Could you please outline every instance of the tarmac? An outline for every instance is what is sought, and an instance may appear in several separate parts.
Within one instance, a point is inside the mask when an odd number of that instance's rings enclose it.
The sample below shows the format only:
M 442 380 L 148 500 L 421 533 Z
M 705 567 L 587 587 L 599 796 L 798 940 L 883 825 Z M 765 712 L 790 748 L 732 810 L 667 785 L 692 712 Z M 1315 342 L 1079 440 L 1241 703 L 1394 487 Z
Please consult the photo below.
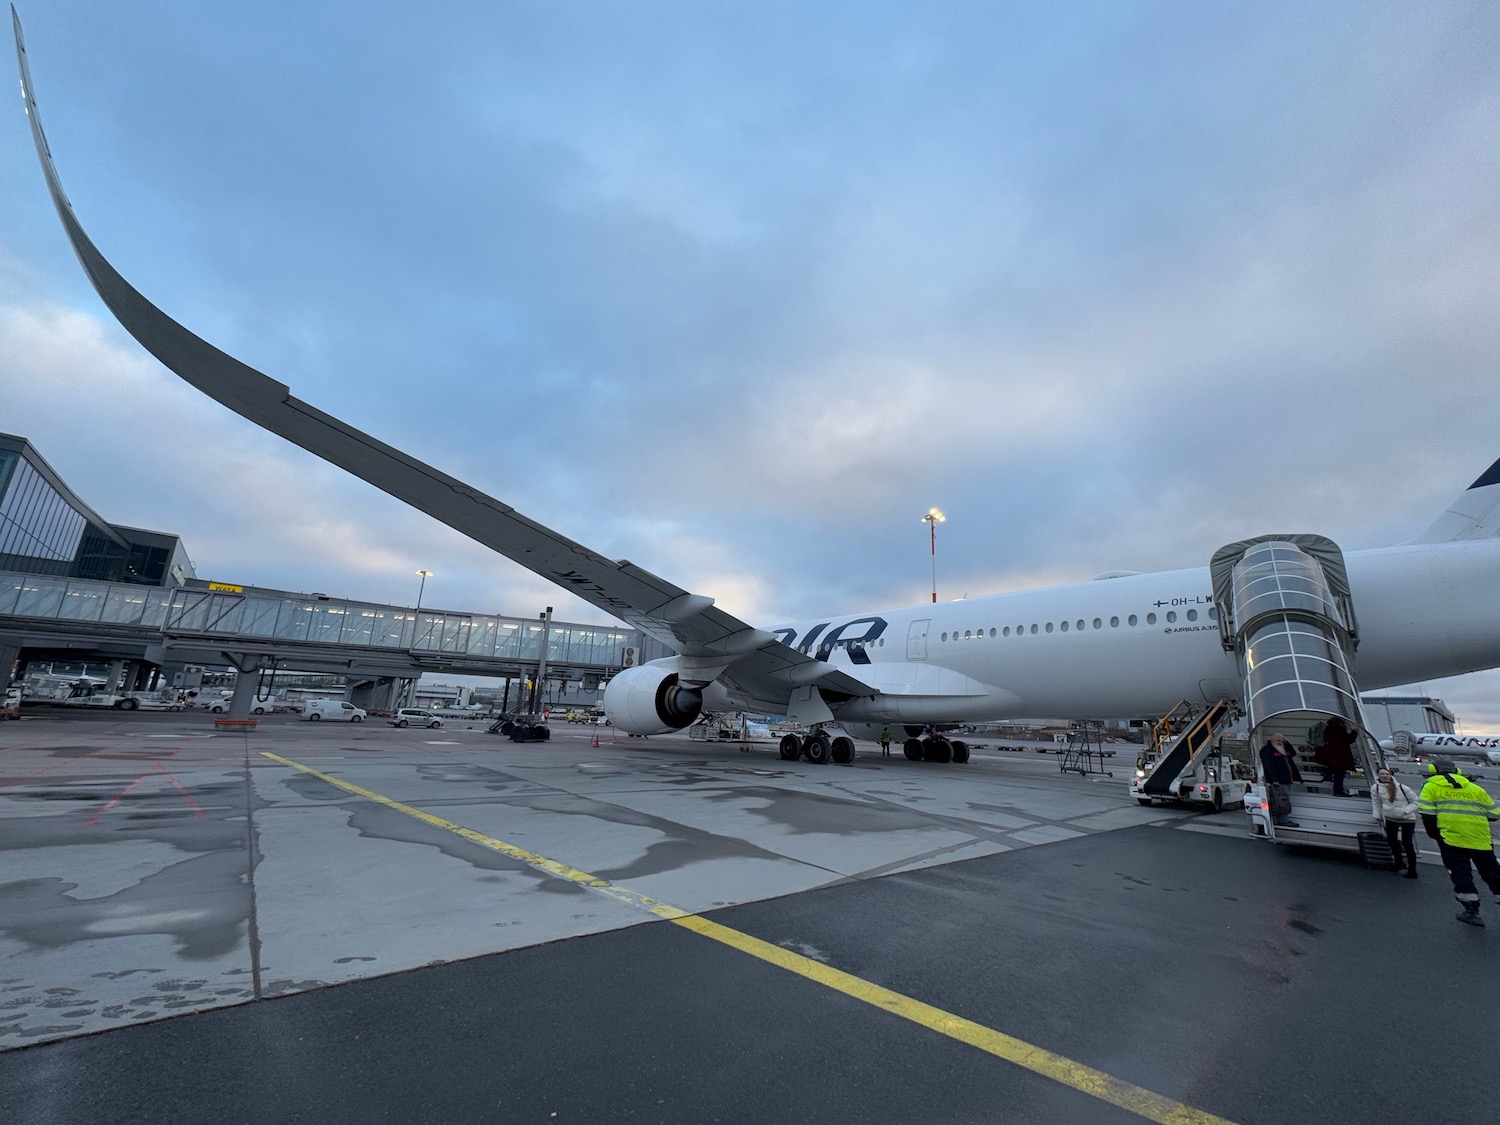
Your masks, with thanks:
M 460 722 L 438 731 L 267 718 L 253 733 L 216 733 L 205 714 L 56 714 L 0 725 L 0 1103 L 4 1122 L 528 1121 L 1365 1122 L 1480 1119 L 1494 1106 L 1493 1042 L 1500 1027 L 1500 909 L 1488 905 L 1489 930 L 1458 925 L 1450 887 L 1429 853 L 1415 882 L 1341 856 L 1276 847 L 1248 838 L 1242 814 L 1137 807 L 1125 788 L 1134 748 L 1122 745 L 1114 777 L 1060 773 L 1056 755 L 979 748 L 966 766 L 886 760 L 871 746 L 849 767 L 781 761 L 772 746 L 593 736 L 595 728 L 558 726 L 550 743 L 516 744 Z

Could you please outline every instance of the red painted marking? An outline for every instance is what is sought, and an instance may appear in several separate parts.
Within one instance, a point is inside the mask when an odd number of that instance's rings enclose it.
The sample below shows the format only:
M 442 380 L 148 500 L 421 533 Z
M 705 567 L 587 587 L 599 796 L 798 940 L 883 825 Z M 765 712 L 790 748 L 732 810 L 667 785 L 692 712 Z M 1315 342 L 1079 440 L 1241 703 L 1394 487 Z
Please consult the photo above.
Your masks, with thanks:
M 165 769 L 160 762 L 155 764 L 166 776 L 195 813 L 198 819 L 207 820 L 206 814 L 194 799 L 184 788 L 171 772 Z
M 86 822 L 86 826 L 92 826 L 130 791 L 142 782 L 160 767 L 155 766 L 122 789 L 106 802 L 93 817 Z

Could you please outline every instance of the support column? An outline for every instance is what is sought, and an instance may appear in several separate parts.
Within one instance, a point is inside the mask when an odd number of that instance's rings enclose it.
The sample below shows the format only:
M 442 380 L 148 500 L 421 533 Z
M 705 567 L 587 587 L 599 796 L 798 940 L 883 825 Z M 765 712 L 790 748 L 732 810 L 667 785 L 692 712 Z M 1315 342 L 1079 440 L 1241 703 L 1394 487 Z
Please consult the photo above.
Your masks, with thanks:
M 259 679 L 259 672 L 265 657 L 240 653 L 223 652 L 224 659 L 235 669 L 235 683 L 226 718 L 242 720 L 250 719 Z
M 250 719 L 259 680 L 259 670 L 253 668 L 249 670 L 236 670 L 233 692 L 226 717 L 230 719 Z
M 0 687 L 10 683 L 13 678 L 20 678 L 24 676 L 24 666 L 21 661 L 21 649 L 19 645 L 0 642 Z

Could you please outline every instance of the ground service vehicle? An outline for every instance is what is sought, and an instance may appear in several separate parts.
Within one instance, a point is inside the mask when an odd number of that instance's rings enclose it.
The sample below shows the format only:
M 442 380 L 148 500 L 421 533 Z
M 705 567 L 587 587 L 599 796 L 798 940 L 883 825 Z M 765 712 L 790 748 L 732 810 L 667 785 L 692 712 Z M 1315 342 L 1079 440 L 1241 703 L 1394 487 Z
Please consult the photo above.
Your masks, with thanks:
M 305 712 L 308 721 L 321 721 L 325 719 L 337 721 L 362 722 L 366 715 L 366 711 L 345 701 L 328 699 L 308 700 Z

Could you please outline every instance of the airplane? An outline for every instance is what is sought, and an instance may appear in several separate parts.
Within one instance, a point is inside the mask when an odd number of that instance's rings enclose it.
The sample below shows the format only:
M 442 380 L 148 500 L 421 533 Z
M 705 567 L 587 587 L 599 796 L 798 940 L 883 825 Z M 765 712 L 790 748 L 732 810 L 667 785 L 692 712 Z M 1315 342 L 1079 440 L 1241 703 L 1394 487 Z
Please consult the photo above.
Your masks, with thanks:
M 667 645 L 678 655 L 618 671 L 606 686 L 603 707 L 615 728 L 633 734 L 660 734 L 688 727 L 705 709 L 787 715 L 810 732 L 782 738 L 782 758 L 846 764 L 854 759 L 854 738 L 875 739 L 884 726 L 903 732 L 907 758 L 967 762 L 967 746 L 942 734 L 954 726 L 1029 715 L 1059 715 L 1077 719 L 1160 716 L 1185 698 L 1240 700 L 1247 694 L 1218 564 L 1151 574 L 1108 572 L 1089 582 L 760 627 L 726 613 L 708 596 L 687 591 L 629 561 L 610 559 L 518 513 L 513 508 L 293 397 L 289 388 L 217 349 L 166 315 L 123 279 L 84 232 L 62 188 L 40 120 L 19 19 L 12 9 L 24 101 L 45 180 L 69 241 L 105 306 L 144 348 L 189 384 L 251 421 L 389 493 Z M 1423 532 L 1402 545 L 1347 553 L 1323 537 L 1295 533 L 1267 535 L 1219 551 L 1264 541 L 1302 545 L 1347 577 L 1346 598 L 1358 617 L 1356 665 L 1361 691 L 1500 667 L 1500 463 L 1497 459 Z
M 1471 760 L 1500 766 L 1500 735 L 1465 735 L 1398 731 L 1389 739 L 1380 740 L 1379 744 L 1383 750 L 1405 753 L 1415 758 L 1433 758 L 1442 757 Z

